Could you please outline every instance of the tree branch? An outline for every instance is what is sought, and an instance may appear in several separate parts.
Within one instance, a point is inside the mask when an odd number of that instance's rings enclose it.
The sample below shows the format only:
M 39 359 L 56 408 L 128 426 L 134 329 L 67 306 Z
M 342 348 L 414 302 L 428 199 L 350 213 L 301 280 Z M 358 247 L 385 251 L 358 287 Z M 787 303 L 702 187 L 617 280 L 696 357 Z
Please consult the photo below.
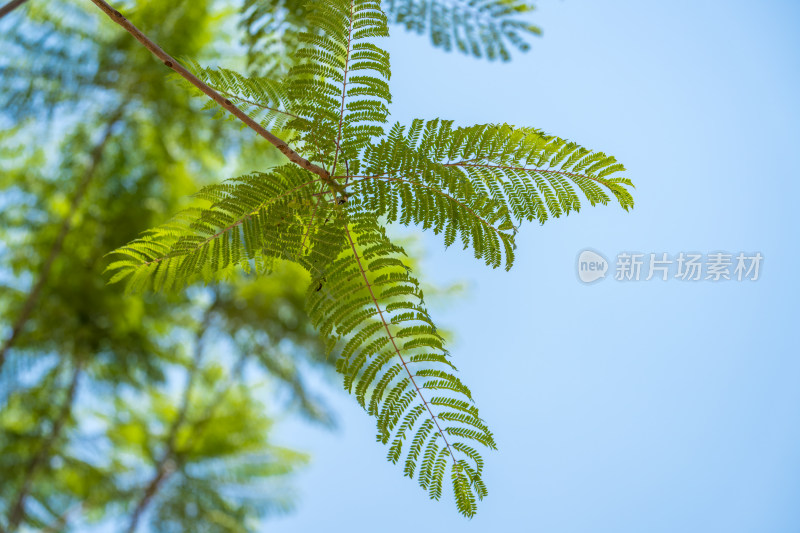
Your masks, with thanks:
M 13 0 L 8 3 L 2 7 L 0 7 L 0 18 L 2 18 L 9 13 L 26 2 L 28 0 Z
M 179 410 L 169 429 L 166 439 L 166 446 L 162 457 L 156 465 L 156 472 L 144 491 L 133 512 L 127 529 L 127 533 L 134 533 L 143 513 L 166 479 L 171 475 L 175 468 L 174 463 L 175 450 L 177 435 L 180 428 L 185 422 L 190 403 L 191 394 L 193 390 L 197 373 L 200 367 L 200 363 L 203 353 L 203 345 L 206 331 L 217 303 L 217 299 L 207 308 L 198 329 L 194 356 L 188 372 L 188 379 Z
M 55 241 L 51 247 L 48 255 L 36 281 L 24 302 L 18 316 L 12 327 L 11 334 L 0 347 L 0 368 L 2 368 L 8 352 L 14 344 L 31 315 L 44 287 L 48 281 L 50 272 L 55 260 L 61 253 L 64 241 L 72 226 L 72 219 L 81 202 L 102 158 L 103 152 L 111 136 L 113 128 L 123 115 L 126 103 L 122 103 L 112 115 L 99 142 L 95 146 L 91 152 L 89 164 L 79 183 L 68 212 L 61 223 L 60 230 Z
M 22 485 L 19 490 L 9 513 L 8 532 L 15 532 L 25 515 L 25 501 L 30 492 L 34 477 L 45 463 L 49 456 L 53 445 L 60 436 L 66 422 L 71 413 L 77 389 L 79 378 L 82 371 L 82 361 L 76 361 L 75 366 L 65 400 L 62 406 L 49 434 L 26 469 Z
M 78 502 L 78 503 L 69 508 L 56 518 L 56 521 L 43 529 L 38 533 L 61 533 L 63 532 L 71 514 L 79 510 L 83 507 L 83 502 Z
M 175 59 L 164 51 L 146 36 L 118 11 L 114 9 L 103 0 L 90 0 L 113 20 L 132 35 L 167 66 L 173 70 L 253 130 L 272 144 L 291 161 L 301 167 L 318 175 L 340 193 L 344 192 L 339 184 L 332 180 L 329 172 L 299 155 L 284 141 L 276 136 L 256 122 L 237 107 L 231 102 L 191 73 Z

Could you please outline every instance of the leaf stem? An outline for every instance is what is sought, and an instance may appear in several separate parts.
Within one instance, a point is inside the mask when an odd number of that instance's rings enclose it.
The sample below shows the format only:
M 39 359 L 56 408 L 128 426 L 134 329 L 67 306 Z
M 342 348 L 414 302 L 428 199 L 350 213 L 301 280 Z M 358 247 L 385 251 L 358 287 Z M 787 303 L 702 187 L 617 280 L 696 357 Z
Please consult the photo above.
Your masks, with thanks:
M 443 164 L 442 166 L 449 167 L 459 167 L 484 168 L 510 170 L 528 172 L 536 172 L 544 174 L 553 174 L 575 178 L 582 178 L 589 179 L 602 184 L 605 184 L 603 180 L 584 174 L 575 173 L 561 170 L 530 168 L 523 166 L 513 166 L 485 163 L 467 163 L 468 160 L 452 163 Z
M 348 34 L 347 49 L 344 67 L 343 68 L 343 79 L 342 90 L 341 107 L 338 128 L 338 133 L 336 143 L 336 149 L 332 171 L 335 175 L 339 154 L 341 150 L 340 145 L 342 134 L 344 118 L 346 91 L 352 43 L 353 24 L 354 12 L 353 14 L 354 1 L 350 0 L 350 12 Z
M 438 419 L 431 409 L 430 405 L 425 398 L 412 373 L 408 368 L 407 363 L 403 357 L 399 348 L 384 316 L 365 271 L 347 223 L 344 226 L 347 237 L 361 274 L 370 294 L 372 300 L 380 316 L 381 321 L 394 349 L 411 381 L 415 388 L 417 394 L 422 401 L 442 438 L 453 461 L 454 465 L 458 463 L 444 432 L 439 425 Z

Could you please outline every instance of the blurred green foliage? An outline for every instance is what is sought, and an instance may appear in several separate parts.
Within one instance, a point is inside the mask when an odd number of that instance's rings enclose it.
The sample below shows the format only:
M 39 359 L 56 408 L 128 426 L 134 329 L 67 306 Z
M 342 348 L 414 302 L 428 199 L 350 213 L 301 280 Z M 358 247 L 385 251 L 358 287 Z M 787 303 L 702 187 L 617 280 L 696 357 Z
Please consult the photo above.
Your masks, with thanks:
M 177 295 L 128 295 L 119 285 L 106 286 L 102 273 L 109 262 L 104 255 L 184 206 L 198 186 L 278 161 L 277 151 L 224 121 L 214 121 L 129 35 L 108 24 L 92 6 L 64 0 L 31 1 L 0 22 L 0 344 L 0 531 L 80 531 L 97 522 L 122 531 L 144 526 L 153 531 L 254 531 L 265 515 L 290 510 L 295 502 L 287 475 L 308 460 L 304 454 L 272 445 L 272 416 L 289 412 L 331 427 L 334 416 L 305 383 L 312 373 L 332 374 L 332 366 L 303 310 L 307 273 L 281 264 L 266 278 L 238 276 L 213 288 L 194 286 Z M 114 3 L 174 56 L 244 66 L 264 74 L 287 71 L 305 13 L 300 3 L 277 0 L 244 3 L 236 9 L 216 0 L 121 0 Z
M 13 532 L 23 527 L 81 530 L 91 521 L 110 522 L 123 531 L 146 519 L 154 531 L 251 531 L 268 512 L 289 510 L 294 502 L 284 476 L 307 459 L 301 454 L 271 445 L 271 416 L 263 399 L 330 425 L 331 413 L 305 386 L 302 368 L 327 368 L 317 337 L 304 318 L 302 274 L 296 269 L 278 269 L 268 281 L 240 278 L 212 290 L 196 286 L 178 296 L 132 296 L 104 283 L 105 253 L 174 212 L 199 185 L 217 179 L 231 164 L 231 152 L 254 153 L 251 136 L 201 115 L 180 86 L 172 82 L 129 35 L 111 30 L 95 13 L 67 1 L 30 2 L 2 22 L 4 56 L 1 69 L 2 119 L 12 125 L 2 135 L 0 166 L 0 339 L 7 340 L 57 243 L 65 220 L 68 228 L 29 317 L 5 355 L 0 382 L 0 529 Z M 232 17 L 206 0 L 185 0 L 176 2 L 140 1 L 126 5 L 163 46 L 177 54 L 211 59 L 225 47 L 224 29 Z M 267 378 L 284 385 L 278 396 L 252 385 Z M 275 157 L 261 146 L 260 159 Z

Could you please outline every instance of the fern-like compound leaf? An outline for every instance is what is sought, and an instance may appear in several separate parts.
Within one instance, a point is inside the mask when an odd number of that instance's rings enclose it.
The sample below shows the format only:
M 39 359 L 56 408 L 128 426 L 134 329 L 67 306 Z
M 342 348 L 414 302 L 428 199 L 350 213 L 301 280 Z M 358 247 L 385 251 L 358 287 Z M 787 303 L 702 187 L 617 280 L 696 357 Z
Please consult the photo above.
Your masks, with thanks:
M 533 2 L 518 0 L 383 0 L 382 5 L 390 24 L 396 24 L 412 32 L 429 37 L 433 46 L 491 60 L 508 60 L 513 50 L 527 51 L 529 37 L 541 35 L 541 30 L 527 20 L 534 9 Z M 291 65 L 291 61 L 300 45 L 300 34 L 307 29 L 308 0 L 245 0 L 242 5 L 240 26 L 245 30 L 243 42 L 247 51 L 248 66 L 251 72 L 266 75 L 285 73 Z
M 609 192 L 626 211 L 633 206 L 633 199 L 627 188 L 633 184 L 626 178 L 617 176 L 625 169 L 615 158 L 532 128 L 519 128 L 506 125 L 481 125 L 455 128 L 451 121 L 431 121 L 415 120 L 408 129 L 396 124 L 384 139 L 367 147 L 364 152 L 365 174 L 352 183 L 353 190 L 364 190 L 371 208 L 380 211 L 390 222 L 413 223 L 444 233 L 446 246 L 452 244 L 459 236 L 465 248 L 472 247 L 477 257 L 496 267 L 504 261 L 507 269 L 513 264 L 516 223 L 536 220 L 543 224 L 549 217 L 558 217 L 581 209 L 581 193 L 593 206 L 610 202 Z
M 112 282 L 126 281 L 129 290 L 168 290 L 199 281 L 208 282 L 224 276 L 234 268 L 264 273 L 277 261 L 295 261 L 310 273 L 305 309 L 335 358 L 345 387 L 376 422 L 376 440 L 388 446 L 387 460 L 403 465 L 404 475 L 415 479 L 431 498 L 440 499 L 448 482 L 460 512 L 471 517 L 485 495 L 483 449 L 496 449 L 495 438 L 474 403 L 472 391 L 459 379 L 444 340 L 427 310 L 420 284 L 409 267 L 405 251 L 386 236 L 385 224 L 413 225 L 442 236 L 446 246 L 460 244 L 489 266 L 510 268 L 514 262 L 515 236 L 522 223 L 544 221 L 579 211 L 584 204 L 609 204 L 613 198 L 626 211 L 632 207 L 631 182 L 615 158 L 532 128 L 493 124 L 456 127 L 450 120 L 419 120 L 386 129 L 390 99 L 390 57 L 377 43 L 386 36 L 388 19 L 411 21 L 425 13 L 436 19 L 441 36 L 450 32 L 467 47 L 477 38 L 482 52 L 502 57 L 501 40 L 513 39 L 515 25 L 501 21 L 524 11 L 522 2 L 494 0 L 452 1 L 446 9 L 443 1 L 384 1 L 388 17 L 377 0 L 322 0 L 310 2 L 303 12 L 312 26 L 297 37 L 297 61 L 282 81 L 247 76 L 225 69 L 190 65 L 195 75 L 264 125 L 286 131 L 296 152 L 319 166 L 315 172 L 289 164 L 207 187 L 197 194 L 199 204 L 116 251 L 108 270 Z M 481 16 L 496 21 L 479 32 Z M 450 27 L 441 14 L 455 14 Z
M 525 51 L 530 49 L 526 39 L 532 35 L 541 35 L 541 30 L 523 19 L 525 15 L 533 11 L 534 7 L 530 2 L 515 0 L 388 0 L 383 4 L 391 20 L 419 34 L 428 33 L 434 46 L 450 51 L 454 49 L 478 57 L 485 57 L 491 60 L 499 59 L 506 61 L 511 58 L 510 47 Z
M 176 289 L 198 280 L 211 281 L 238 264 L 246 270 L 258 266 L 266 267 L 276 259 L 294 259 L 300 255 L 304 237 L 311 231 L 319 232 L 325 229 L 311 230 L 311 207 L 315 201 L 314 194 L 321 185 L 318 176 L 287 164 L 267 174 L 255 173 L 202 189 L 196 196 L 210 204 L 207 208 L 193 208 L 180 213 L 169 222 L 146 232 L 138 239 L 115 251 L 118 258 L 107 267 L 113 282 L 126 280 L 131 291 Z
M 355 202 L 349 203 L 341 221 L 347 244 L 324 272 L 324 287 L 319 291 L 313 282 L 309 290 L 307 308 L 314 325 L 333 339 L 329 344 L 338 356 L 338 370 L 344 374 L 346 387 L 355 390 L 361 405 L 376 417 L 378 441 L 390 445 L 388 459 L 396 463 L 403 455 L 405 441 L 412 435 L 412 443 L 406 454 L 406 473 L 411 476 L 417 470 L 419 483 L 437 500 L 442 494 L 442 484 L 448 469 L 458 468 L 459 461 L 472 460 L 479 453 L 472 447 L 479 444 L 495 448 L 493 436 L 474 407 L 469 413 L 453 411 L 450 404 L 472 403 L 471 391 L 453 374 L 453 366 L 442 362 L 450 357 L 424 305 L 424 298 L 418 281 L 404 262 L 405 252 L 387 238 L 375 215 Z M 475 483 L 453 485 L 453 491 L 475 491 Z M 478 496 L 455 493 L 456 500 L 468 501 Z M 419 452 L 424 447 L 426 452 L 418 469 Z M 431 402 L 433 391 L 437 394 L 437 405 Z M 476 480 L 481 477 L 476 468 Z
M 303 140 L 309 148 L 309 157 L 334 174 L 350 172 L 348 160 L 357 160 L 360 150 L 374 137 L 382 135 L 391 99 L 388 83 L 390 76 L 389 55 L 374 43 L 375 39 L 388 36 L 387 20 L 377 0 L 316 2 L 308 6 L 308 22 L 318 31 L 302 33 L 300 37 L 302 45 L 297 54 L 298 64 L 290 70 L 287 83 L 287 92 L 296 114 L 305 118 L 289 123 L 303 134 Z

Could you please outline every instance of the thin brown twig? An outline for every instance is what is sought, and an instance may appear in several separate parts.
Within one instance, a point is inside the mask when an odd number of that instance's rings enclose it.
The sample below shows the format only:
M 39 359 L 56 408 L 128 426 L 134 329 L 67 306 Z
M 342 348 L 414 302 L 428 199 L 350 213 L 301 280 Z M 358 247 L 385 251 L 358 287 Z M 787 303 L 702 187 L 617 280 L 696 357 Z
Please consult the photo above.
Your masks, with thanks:
M 291 161 L 301 167 L 318 175 L 336 190 L 341 192 L 341 188 L 335 181 L 330 179 L 330 173 L 321 167 L 302 157 L 296 152 L 284 141 L 270 132 L 251 118 L 218 92 L 199 79 L 176 60 L 145 35 L 125 17 L 103 0 L 90 0 L 97 6 L 113 21 L 126 30 L 169 68 L 177 73 L 273 145 Z
M 18 7 L 28 1 L 26 0 L 12 0 L 5 5 L 0 8 L 0 19 L 6 15 Z

